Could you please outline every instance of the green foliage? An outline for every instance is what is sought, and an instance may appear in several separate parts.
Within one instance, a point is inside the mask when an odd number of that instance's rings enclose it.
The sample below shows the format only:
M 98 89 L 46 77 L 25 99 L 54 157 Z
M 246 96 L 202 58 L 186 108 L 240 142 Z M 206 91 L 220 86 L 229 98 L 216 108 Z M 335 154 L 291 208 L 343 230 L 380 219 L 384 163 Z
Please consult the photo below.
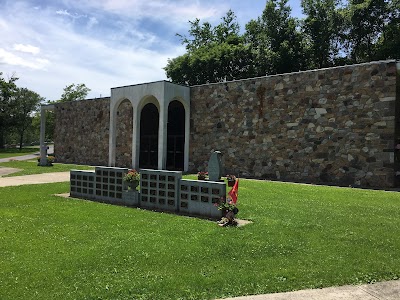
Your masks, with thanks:
M 306 68 L 305 53 L 304 45 L 302 36 L 297 29 L 298 24 L 298 20 L 290 16 L 291 8 L 287 4 L 288 0 L 268 0 L 265 8 L 261 16 L 256 20 L 252 20 L 246 27 L 246 38 L 249 43 L 255 42 L 255 44 L 250 44 L 252 49 L 255 54 L 254 68 L 256 69 L 256 76 L 261 76 L 269 74 L 283 73 L 302 70 Z
M 168 78 L 171 78 L 173 82 L 181 84 L 191 85 L 195 85 L 207 83 L 211 83 L 250 77 L 252 73 L 250 69 L 252 59 L 248 47 L 242 44 L 237 45 L 226 43 L 214 44 L 211 46 L 203 46 L 190 53 L 185 54 L 169 61 L 165 69 Z
M 288 0 L 268 0 L 261 16 L 247 23 L 243 35 L 239 35 L 240 29 L 233 12 L 229 11 L 220 24 L 214 27 L 208 22 L 201 23 L 200 19 L 189 21 L 190 27 L 188 36 L 178 34 L 187 50 L 186 54 L 169 60 L 165 69 L 167 77 L 178 84 L 194 85 L 282 73 L 314 68 L 318 68 L 390 58 L 400 58 L 400 4 L 399 0 L 353 0 L 349 1 L 331 0 L 302 0 L 301 4 L 305 17 L 302 21 L 292 17 Z
M 242 38 L 239 34 L 239 26 L 236 21 L 236 17 L 232 11 L 228 11 L 220 24 L 214 27 L 210 23 L 206 22 L 201 24 L 199 18 L 194 21 L 189 21 L 190 27 L 189 32 L 189 36 L 180 35 L 182 44 L 186 45 L 187 53 L 174 59 L 169 59 L 167 65 L 164 69 L 168 78 L 176 83 L 190 85 L 218 82 L 249 77 L 253 75 L 251 71 L 252 58 L 249 47 L 244 44 Z
M 124 181 L 129 182 L 139 181 L 140 179 L 140 173 L 135 170 L 136 169 L 132 169 L 128 171 L 128 172 L 123 178 Z
M 207 220 L 199 219 L 80 200 L 60 198 L 52 195 L 68 192 L 69 183 L 0 188 L 0 229 L 0 267 L 0 299 L 51 299 L 58 297 L 65 299 L 211 299 L 253 294 L 269 293 L 398 279 L 400 275 L 400 262 L 398 258 L 399 238 L 400 197 L 398 193 L 248 180 L 241 180 L 239 195 L 239 218 L 252 220 L 253 224 L 238 228 L 222 228 Z
M 18 142 L 21 148 L 28 135 L 30 140 L 33 140 L 35 135 L 32 125 L 32 120 L 34 119 L 35 113 L 38 109 L 40 102 L 44 100 L 40 95 L 26 88 L 18 88 L 15 82 L 19 79 L 18 78 L 12 77 L 7 81 L 1 77 L 2 73 L 0 71 L 0 148 L 4 148 L 6 140 L 7 139 L 8 144 L 13 144 Z
M 81 83 L 82 84 L 76 84 L 78 85 L 73 84 L 66 86 L 60 100 L 56 102 L 66 102 L 73 101 L 84 100 L 90 90 L 85 84 Z
M 386 0 L 351 0 L 345 10 L 345 15 L 348 21 L 344 23 L 347 31 L 346 41 L 345 42 L 349 58 L 354 62 L 364 62 L 374 60 L 377 52 L 376 43 L 383 34 L 389 17 L 389 2 Z
M 339 52 L 339 43 L 341 35 L 341 25 L 343 21 L 337 8 L 338 6 L 339 0 L 302 0 L 301 4 L 306 17 L 303 21 L 302 28 L 305 34 L 307 35 L 309 42 L 310 67 L 320 68 L 332 66 Z
M 396 59 L 400 58 L 400 4 L 400 0 L 393 0 L 388 3 L 388 20 L 384 27 L 382 35 L 379 38 L 376 45 L 376 53 L 377 59 Z
M 32 126 L 32 112 L 38 110 L 41 102 L 45 99 L 35 92 L 32 91 L 25 88 L 18 88 L 13 103 L 12 109 L 14 121 L 14 129 L 18 132 L 19 138 L 19 142 L 20 148 L 22 148 L 24 139 L 24 135 L 27 130 Z
M 19 79 L 13 76 L 7 81 L 2 77 L 2 73 L 0 71 L 0 149 L 4 148 L 5 140 L 5 136 L 7 132 L 11 128 L 13 120 L 12 115 L 12 102 L 17 91 L 17 87 L 15 81 Z

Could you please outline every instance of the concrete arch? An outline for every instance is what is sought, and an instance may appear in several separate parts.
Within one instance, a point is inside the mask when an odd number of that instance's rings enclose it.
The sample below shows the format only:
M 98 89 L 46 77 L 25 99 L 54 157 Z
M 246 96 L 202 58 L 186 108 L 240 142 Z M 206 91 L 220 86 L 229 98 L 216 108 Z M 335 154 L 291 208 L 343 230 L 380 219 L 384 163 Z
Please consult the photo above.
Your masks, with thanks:
M 109 159 L 109 166 L 115 166 L 115 134 L 116 110 L 117 104 L 121 102 L 125 99 L 130 99 L 133 107 L 133 122 L 132 145 L 132 168 L 139 168 L 140 134 L 140 115 L 144 106 L 150 103 L 154 104 L 157 108 L 159 113 L 158 152 L 158 169 L 166 169 L 166 163 L 167 131 L 168 106 L 171 101 L 177 100 L 182 103 L 185 109 L 185 164 L 184 171 L 188 170 L 190 115 L 190 88 L 178 85 L 165 81 L 159 81 L 150 83 L 128 86 L 112 88 L 110 100 L 110 126 Z
M 157 98 L 156 96 L 152 95 L 146 95 L 140 99 L 137 105 L 137 110 L 139 113 L 143 109 L 145 105 L 150 104 L 150 103 L 155 105 L 159 111 L 160 113 L 160 102 Z

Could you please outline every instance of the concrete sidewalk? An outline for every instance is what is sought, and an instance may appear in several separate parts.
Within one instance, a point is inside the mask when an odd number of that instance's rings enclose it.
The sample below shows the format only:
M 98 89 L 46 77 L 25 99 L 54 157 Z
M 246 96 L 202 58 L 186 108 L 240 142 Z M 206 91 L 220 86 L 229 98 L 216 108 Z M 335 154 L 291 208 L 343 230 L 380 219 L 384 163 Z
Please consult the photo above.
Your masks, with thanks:
M 0 178 L 0 187 L 13 186 L 25 185 L 30 184 L 39 184 L 59 182 L 66 182 L 70 180 L 70 172 L 55 172 L 53 173 L 47 173 L 31 175 L 17 176 L 12 177 Z
M 30 154 L 18 156 L 13 157 L 5 158 L 0 159 L 0 163 L 4 162 L 8 162 L 14 160 L 20 161 L 33 159 L 37 159 L 40 155 L 40 153 L 32 153 L 34 154 Z
M 400 300 L 400 280 L 394 280 L 396 281 L 378 282 L 380 283 L 351 286 L 346 286 L 325 288 L 321 289 L 303 290 L 291 292 L 271 294 L 248 296 L 230 298 L 226 298 L 223 300 L 339 300 Z

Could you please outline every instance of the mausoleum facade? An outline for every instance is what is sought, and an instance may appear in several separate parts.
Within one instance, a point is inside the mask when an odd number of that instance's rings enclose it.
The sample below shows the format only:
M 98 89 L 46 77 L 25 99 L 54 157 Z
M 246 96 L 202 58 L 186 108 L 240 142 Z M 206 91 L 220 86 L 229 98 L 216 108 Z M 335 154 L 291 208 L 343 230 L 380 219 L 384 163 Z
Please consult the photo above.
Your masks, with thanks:
M 395 147 L 400 137 L 400 89 L 399 64 L 393 60 L 263 77 L 227 82 L 187 87 L 164 81 L 112 88 L 111 97 L 54 104 L 55 121 L 54 146 L 56 159 L 60 162 L 135 168 L 178 170 L 193 172 L 207 169 L 206 163 L 214 149 L 222 152 L 226 172 L 245 177 L 301 182 L 381 188 L 390 188 L 399 186 L 396 173 L 400 171 Z

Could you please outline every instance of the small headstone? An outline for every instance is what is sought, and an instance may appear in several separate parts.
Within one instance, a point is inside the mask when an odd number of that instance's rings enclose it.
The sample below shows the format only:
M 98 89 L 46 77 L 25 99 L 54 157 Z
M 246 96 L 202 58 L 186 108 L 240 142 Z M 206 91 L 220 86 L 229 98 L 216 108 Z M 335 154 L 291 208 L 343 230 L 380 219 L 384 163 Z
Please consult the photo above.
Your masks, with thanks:
M 220 151 L 214 151 L 211 155 L 211 156 L 208 163 L 208 172 L 209 180 L 212 181 L 219 181 L 222 175 L 223 168 L 221 159 L 222 155 Z

